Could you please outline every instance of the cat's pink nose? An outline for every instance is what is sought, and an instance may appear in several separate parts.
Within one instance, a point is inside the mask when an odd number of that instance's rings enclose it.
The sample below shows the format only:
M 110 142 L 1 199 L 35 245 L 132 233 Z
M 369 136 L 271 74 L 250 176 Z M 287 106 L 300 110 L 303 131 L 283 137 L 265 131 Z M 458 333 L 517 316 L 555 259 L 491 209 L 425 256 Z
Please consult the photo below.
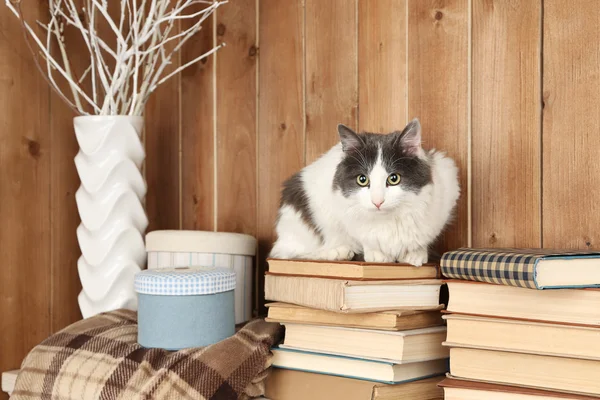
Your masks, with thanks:
M 374 201 L 372 201 L 372 202 L 378 210 L 381 206 L 384 202 L 384 200 L 382 200 L 378 202 Z

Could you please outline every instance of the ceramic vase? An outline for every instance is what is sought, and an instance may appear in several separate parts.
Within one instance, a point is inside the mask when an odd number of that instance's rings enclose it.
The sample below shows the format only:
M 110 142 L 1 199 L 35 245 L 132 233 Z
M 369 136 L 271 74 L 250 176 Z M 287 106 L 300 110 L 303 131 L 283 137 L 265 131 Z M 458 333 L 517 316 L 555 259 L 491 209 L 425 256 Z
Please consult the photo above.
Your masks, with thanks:
M 82 184 L 75 195 L 81 223 L 77 229 L 77 236 L 82 255 L 78 261 L 78 270 L 83 289 L 78 298 L 80 309 L 84 318 L 119 308 L 137 309 L 137 300 L 134 288 L 134 275 L 145 266 L 146 254 L 143 237 L 149 221 L 143 209 L 147 187 L 141 170 L 145 155 L 142 139 L 143 118 L 126 116 L 83 116 L 74 118 L 75 131 L 80 150 L 75 158 L 75 164 Z

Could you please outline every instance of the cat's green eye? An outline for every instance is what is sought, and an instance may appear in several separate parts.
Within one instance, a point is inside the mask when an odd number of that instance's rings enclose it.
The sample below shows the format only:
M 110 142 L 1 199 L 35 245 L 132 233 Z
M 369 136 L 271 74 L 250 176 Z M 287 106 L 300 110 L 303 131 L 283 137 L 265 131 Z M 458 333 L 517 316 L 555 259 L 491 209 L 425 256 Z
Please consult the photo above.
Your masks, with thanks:
M 364 187 L 368 185 L 369 183 L 369 179 L 367 176 L 360 174 L 362 175 L 358 175 L 356 180 L 358 185 Z
M 399 184 L 401 179 L 399 174 L 393 173 L 388 176 L 387 181 L 388 185 L 393 186 L 397 185 Z

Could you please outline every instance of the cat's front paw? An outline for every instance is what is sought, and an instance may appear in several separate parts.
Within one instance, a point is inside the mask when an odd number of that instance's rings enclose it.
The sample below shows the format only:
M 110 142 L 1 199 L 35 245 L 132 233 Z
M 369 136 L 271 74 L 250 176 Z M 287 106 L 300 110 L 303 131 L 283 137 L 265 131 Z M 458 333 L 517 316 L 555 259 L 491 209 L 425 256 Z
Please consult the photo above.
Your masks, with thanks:
M 383 253 L 378 250 L 369 250 L 365 249 L 364 254 L 364 258 L 366 262 L 379 263 L 389 263 L 394 262 L 394 258 Z
M 418 267 L 421 266 L 428 261 L 428 254 L 427 249 L 420 249 L 416 250 L 407 252 L 401 261 Z
M 315 259 L 332 261 L 336 261 L 351 260 L 354 256 L 354 251 L 350 247 L 346 246 L 339 246 L 339 247 L 328 249 L 324 249 L 317 252 L 314 257 Z

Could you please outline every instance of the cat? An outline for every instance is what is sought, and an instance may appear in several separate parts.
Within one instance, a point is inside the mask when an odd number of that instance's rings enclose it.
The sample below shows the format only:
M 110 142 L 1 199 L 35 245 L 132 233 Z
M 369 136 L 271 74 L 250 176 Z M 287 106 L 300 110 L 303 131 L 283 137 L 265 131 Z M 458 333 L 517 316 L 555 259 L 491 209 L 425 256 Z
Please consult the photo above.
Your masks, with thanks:
M 460 193 L 457 167 L 452 159 L 435 150 L 425 151 L 421 145 L 421 126 L 418 119 L 413 119 L 401 132 L 397 131 L 387 134 L 357 133 L 345 125 L 338 125 L 340 142 L 315 161 L 287 180 L 283 186 L 276 228 L 277 239 L 268 257 L 287 259 L 349 260 L 360 253 L 365 261 L 382 263 L 399 262 L 420 266 L 428 261 L 428 249 L 450 220 Z

